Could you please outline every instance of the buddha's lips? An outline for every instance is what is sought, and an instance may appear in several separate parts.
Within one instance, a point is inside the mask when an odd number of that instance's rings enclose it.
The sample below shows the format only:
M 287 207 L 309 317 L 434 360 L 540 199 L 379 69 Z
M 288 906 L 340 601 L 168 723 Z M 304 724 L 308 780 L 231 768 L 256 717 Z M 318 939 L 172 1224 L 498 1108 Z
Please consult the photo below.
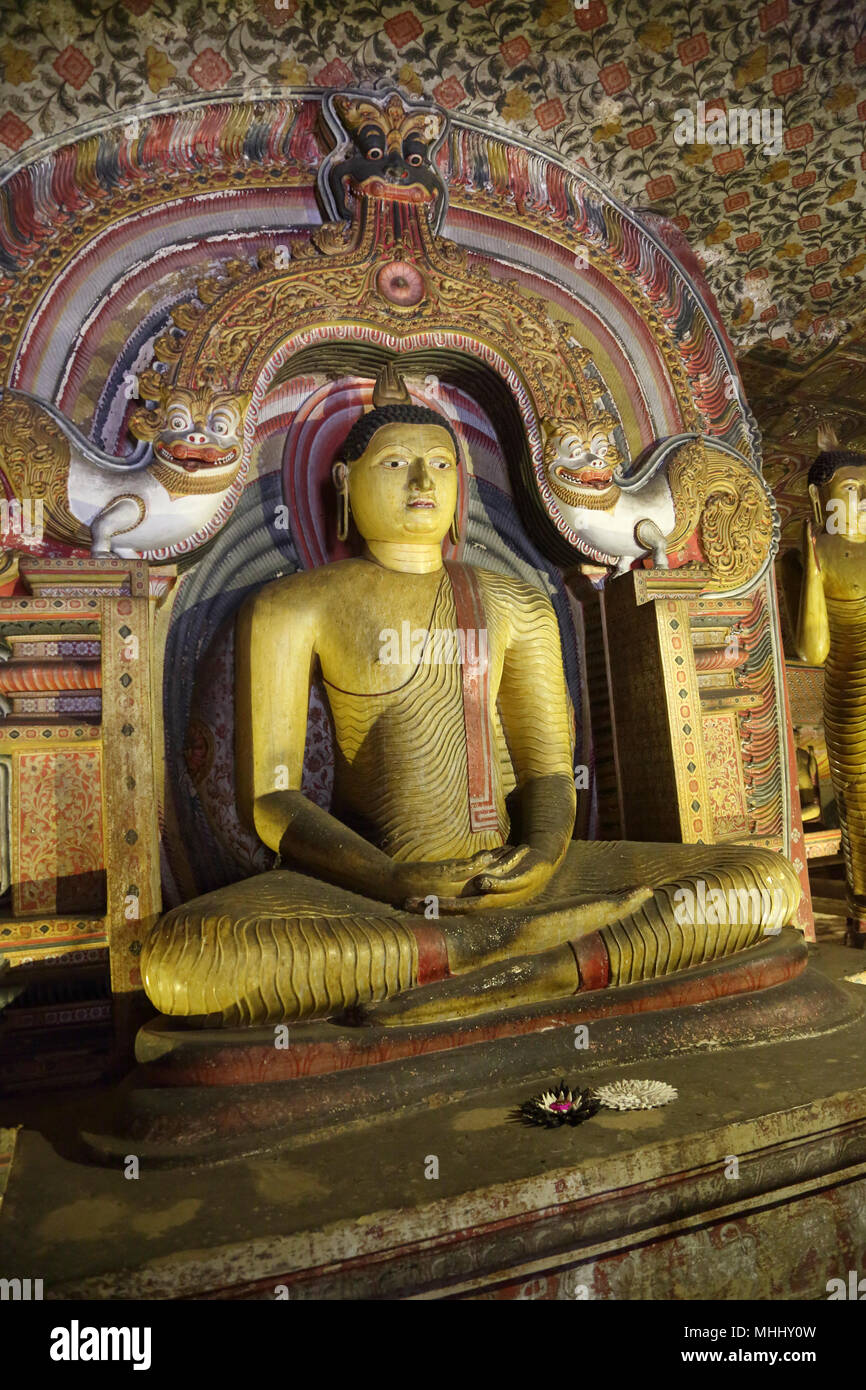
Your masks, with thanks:
M 436 504 L 434 501 L 425 499 L 415 499 L 406 504 L 411 508 L 436 509 Z
M 168 446 L 158 442 L 154 447 L 154 452 L 164 460 L 181 466 L 187 471 L 195 471 L 202 468 L 217 468 L 229 465 L 236 460 L 238 452 L 237 446 L 226 450 L 213 445 L 187 445 L 180 441 Z

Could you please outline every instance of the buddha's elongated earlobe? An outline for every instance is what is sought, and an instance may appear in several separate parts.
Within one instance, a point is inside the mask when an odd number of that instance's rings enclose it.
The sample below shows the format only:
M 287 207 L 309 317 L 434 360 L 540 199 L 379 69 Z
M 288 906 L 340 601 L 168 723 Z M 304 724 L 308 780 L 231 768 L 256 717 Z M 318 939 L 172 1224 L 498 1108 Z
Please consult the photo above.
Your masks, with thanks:
M 808 489 L 812 507 L 813 517 L 816 525 L 819 529 L 823 527 L 824 520 L 819 491 L 818 487 L 814 483 L 809 485 Z
M 337 537 L 343 543 L 348 539 L 350 515 L 350 508 L 348 490 L 347 471 L 345 463 L 338 461 L 333 465 L 332 476 L 337 493 Z
M 342 490 L 338 495 L 337 536 L 341 542 L 345 542 L 348 538 L 350 514 L 348 494 L 347 490 Z
M 452 542 L 455 546 L 459 543 L 461 536 L 457 509 L 455 509 L 449 531 L 449 535 Z

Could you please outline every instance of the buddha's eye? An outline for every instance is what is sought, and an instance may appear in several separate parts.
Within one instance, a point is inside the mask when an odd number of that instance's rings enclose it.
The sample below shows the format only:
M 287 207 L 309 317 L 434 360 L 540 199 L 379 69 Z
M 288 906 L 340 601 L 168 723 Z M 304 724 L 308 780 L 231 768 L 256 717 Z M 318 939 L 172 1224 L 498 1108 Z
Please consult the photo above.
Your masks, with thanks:
M 405 468 L 407 465 L 405 460 L 398 458 L 389 458 L 381 461 L 381 466 L 392 469 Z
M 452 466 L 450 460 L 442 458 L 443 459 L 431 459 L 429 467 L 441 470 L 447 470 Z

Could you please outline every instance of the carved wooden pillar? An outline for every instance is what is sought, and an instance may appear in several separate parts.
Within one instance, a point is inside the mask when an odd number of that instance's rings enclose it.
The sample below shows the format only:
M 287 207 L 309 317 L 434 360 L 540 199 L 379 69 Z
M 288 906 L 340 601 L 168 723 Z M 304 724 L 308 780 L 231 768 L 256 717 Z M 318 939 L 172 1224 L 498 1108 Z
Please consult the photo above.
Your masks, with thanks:
M 690 632 L 688 597 L 683 597 L 684 582 L 679 581 L 675 598 L 659 594 L 647 587 L 646 576 L 653 571 L 634 571 L 607 583 L 602 598 L 614 720 L 614 737 L 625 839 L 710 844 L 715 838 L 710 810 L 698 683 Z M 692 581 L 698 594 L 703 583 Z
M 809 941 L 815 938 L 802 825 L 792 772 L 794 764 L 790 716 L 775 632 L 772 590 L 764 580 L 750 594 L 728 599 L 706 591 L 706 574 L 671 570 L 635 570 L 606 582 L 602 598 L 605 644 L 609 675 L 618 788 L 624 838 L 651 841 L 755 844 L 778 851 L 790 858 L 799 876 L 803 893 L 796 920 Z
M 146 563 L 112 558 L 98 562 L 81 559 L 21 559 L 20 575 L 25 593 L 0 599 L 0 629 L 4 658 L 0 670 L 4 716 L 0 725 L 0 760 L 6 792 L 0 811 L 5 868 L 0 905 L 0 956 L 8 965 L 7 981 L 23 985 L 22 1009 L 5 1017 L 19 1035 L 19 1054 L 29 1050 L 20 1032 L 31 1026 L 36 1047 L 44 1049 L 46 1082 L 78 1046 L 76 1027 L 97 1022 L 91 1015 L 109 1013 L 107 990 L 97 982 L 108 966 L 116 1059 L 126 1055 L 143 999 L 138 961 L 143 935 L 160 911 L 159 860 L 152 738 L 148 568 Z M 92 1028 L 90 1050 L 81 1045 L 83 1075 L 97 1066 Z M 110 1049 L 103 1038 L 103 1067 L 110 1063 Z M 37 1068 L 30 1079 L 37 1085 L 42 1078 Z M 76 1079 L 72 1062 L 67 1078 Z

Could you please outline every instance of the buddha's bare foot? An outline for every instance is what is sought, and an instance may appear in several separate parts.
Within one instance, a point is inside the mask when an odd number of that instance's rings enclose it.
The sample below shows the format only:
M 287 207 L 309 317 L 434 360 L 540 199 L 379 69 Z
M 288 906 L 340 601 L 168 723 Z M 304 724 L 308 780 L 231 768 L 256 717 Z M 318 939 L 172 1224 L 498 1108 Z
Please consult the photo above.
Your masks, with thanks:
M 566 941 L 577 939 L 634 913 L 653 896 L 653 888 L 642 886 L 611 894 L 603 898 L 588 896 L 584 901 L 571 899 L 561 908 L 554 904 L 548 909 L 530 909 L 525 912 L 496 913 L 495 908 L 502 908 L 502 895 L 464 900 L 464 915 L 454 915 L 439 919 L 438 926 L 446 942 L 449 966 L 454 975 L 515 957 L 542 951 Z M 483 913 L 475 905 L 486 900 L 491 911 Z
M 381 1026 L 402 1026 L 433 1023 L 454 1019 L 461 1019 L 518 1005 L 572 996 L 577 992 L 580 982 L 577 960 L 571 945 L 566 942 L 548 950 L 483 967 L 445 980 L 413 989 L 364 1012 L 365 1023 Z
M 438 923 L 446 942 L 452 976 L 403 993 L 363 1013 L 367 1022 L 388 1026 L 423 1024 L 573 995 L 582 985 L 573 942 L 635 912 L 653 896 L 653 889 L 643 886 L 600 898 L 587 896 L 584 901 L 570 901 L 566 907 L 526 914 L 474 916 L 469 920 L 451 918 Z

